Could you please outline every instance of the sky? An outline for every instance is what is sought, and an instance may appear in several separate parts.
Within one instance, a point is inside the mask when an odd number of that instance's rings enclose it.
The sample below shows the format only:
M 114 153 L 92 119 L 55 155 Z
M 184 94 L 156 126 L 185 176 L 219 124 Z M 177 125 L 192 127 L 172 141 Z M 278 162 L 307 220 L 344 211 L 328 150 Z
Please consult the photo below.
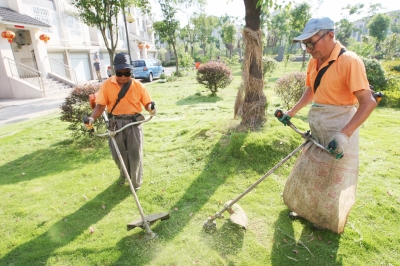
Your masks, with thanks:
M 318 5 L 317 0 L 311 0 L 307 1 L 295 1 L 300 2 L 314 3 L 311 9 L 313 17 L 320 16 L 327 16 L 331 18 L 334 22 L 338 22 L 343 16 L 340 14 L 344 11 L 341 9 L 351 3 L 352 5 L 356 4 L 361 3 L 368 7 L 370 3 L 374 4 L 379 3 L 386 9 L 382 11 L 385 12 L 396 10 L 400 10 L 400 0 L 378 0 L 380 1 L 372 0 L 324 0 L 320 6 L 318 10 L 316 10 Z M 232 16 L 243 17 L 245 12 L 244 4 L 243 0 L 207 0 L 208 3 L 205 10 L 207 14 L 217 16 L 221 16 L 227 13 Z M 360 17 L 356 19 L 360 19 Z

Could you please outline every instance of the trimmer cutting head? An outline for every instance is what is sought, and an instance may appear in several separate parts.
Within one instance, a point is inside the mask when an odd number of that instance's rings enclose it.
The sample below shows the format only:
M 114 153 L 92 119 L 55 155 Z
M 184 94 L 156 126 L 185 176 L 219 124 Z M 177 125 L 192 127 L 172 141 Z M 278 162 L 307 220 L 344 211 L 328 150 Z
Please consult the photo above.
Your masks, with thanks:
M 170 218 L 170 217 L 169 213 L 163 212 L 161 213 L 152 214 L 145 216 L 145 219 L 149 224 L 150 225 L 159 220 L 166 220 Z M 138 219 L 133 221 L 127 224 L 127 229 L 128 231 L 135 228 L 135 227 L 139 227 L 143 229 L 145 229 L 143 219 L 141 218 Z
M 242 208 L 237 204 L 236 203 L 232 205 L 232 200 L 229 200 L 229 201 L 225 203 L 224 208 L 223 210 L 217 213 L 213 216 L 208 217 L 206 221 L 203 224 L 203 229 L 208 233 L 213 233 L 217 228 L 215 219 L 220 218 L 218 219 L 223 219 L 224 218 L 223 214 L 222 214 L 225 210 L 229 212 L 230 216 L 230 220 L 235 224 L 236 224 L 245 229 L 247 229 L 248 225 L 248 219 L 246 214 Z
M 244 228 L 245 229 L 247 229 L 248 225 L 248 219 L 246 214 L 243 209 L 236 203 L 232 205 L 230 209 L 227 209 L 227 210 L 230 214 L 230 221 Z M 228 201 L 226 204 L 226 205 L 231 203 L 233 201 Z

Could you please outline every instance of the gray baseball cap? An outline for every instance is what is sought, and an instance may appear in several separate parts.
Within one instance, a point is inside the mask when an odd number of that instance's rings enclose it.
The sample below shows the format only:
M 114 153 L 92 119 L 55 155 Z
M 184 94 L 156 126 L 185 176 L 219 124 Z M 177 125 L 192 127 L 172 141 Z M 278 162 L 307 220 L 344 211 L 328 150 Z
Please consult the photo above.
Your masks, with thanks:
M 116 53 L 114 60 L 114 67 L 115 71 L 119 71 L 123 69 L 132 69 L 132 67 L 130 63 L 130 58 L 128 54 L 121 52 L 117 54 Z
M 311 18 L 306 24 L 301 35 L 293 39 L 293 43 L 299 42 L 307 39 L 310 38 L 315 35 L 318 31 L 323 30 L 334 30 L 334 23 L 330 18 L 326 17 L 323 17 L 319 18 Z

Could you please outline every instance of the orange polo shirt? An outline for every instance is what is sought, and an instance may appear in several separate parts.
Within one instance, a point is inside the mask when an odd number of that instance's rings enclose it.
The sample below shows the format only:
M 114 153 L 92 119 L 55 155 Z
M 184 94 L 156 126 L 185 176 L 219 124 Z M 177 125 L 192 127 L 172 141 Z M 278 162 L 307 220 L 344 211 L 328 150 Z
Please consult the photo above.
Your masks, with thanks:
M 152 101 L 150 96 L 147 90 L 142 83 L 132 78 L 132 82 L 125 96 L 123 97 L 115 108 L 112 114 L 115 115 L 129 115 L 139 113 L 142 111 L 142 105 L 146 106 Z M 109 113 L 111 111 L 118 97 L 118 93 L 119 93 L 121 89 L 116 80 L 116 76 L 112 76 L 103 83 L 96 97 L 96 103 L 102 105 L 106 105 Z
M 338 58 L 338 56 L 342 47 L 339 41 L 336 44 L 329 58 L 320 68 L 321 69 L 328 64 L 331 60 L 335 61 L 322 76 L 321 81 L 314 96 L 314 103 L 337 105 L 352 105 L 357 104 L 358 100 L 354 95 L 354 92 L 361 90 L 370 90 L 363 61 L 358 55 L 351 51 L 347 51 Z M 314 94 L 314 83 L 319 71 L 317 67 L 318 60 L 312 58 L 309 62 L 307 70 L 306 81 L 306 86 L 311 88 Z

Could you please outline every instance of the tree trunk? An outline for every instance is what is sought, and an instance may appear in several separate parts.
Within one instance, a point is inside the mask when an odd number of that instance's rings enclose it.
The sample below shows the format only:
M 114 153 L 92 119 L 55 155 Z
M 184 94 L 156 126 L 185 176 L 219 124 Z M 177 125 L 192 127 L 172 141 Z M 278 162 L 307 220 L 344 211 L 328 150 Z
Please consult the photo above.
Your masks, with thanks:
M 260 17 L 261 11 L 260 7 L 256 8 L 257 0 L 244 0 L 246 14 L 245 19 L 246 25 L 243 33 L 245 49 L 244 62 L 243 60 L 242 82 L 236 99 L 234 112 L 235 117 L 239 116 L 243 119 L 240 124 L 240 128 L 254 130 L 260 128 L 266 121 L 265 106 L 266 108 L 266 97 L 263 91 L 264 83 L 263 84 L 262 42 L 262 32 L 260 29 Z
M 173 50 L 175 58 L 176 64 L 176 76 L 180 77 L 178 76 L 180 76 L 179 71 L 179 66 L 178 57 L 175 45 L 176 42 L 172 43 Z

